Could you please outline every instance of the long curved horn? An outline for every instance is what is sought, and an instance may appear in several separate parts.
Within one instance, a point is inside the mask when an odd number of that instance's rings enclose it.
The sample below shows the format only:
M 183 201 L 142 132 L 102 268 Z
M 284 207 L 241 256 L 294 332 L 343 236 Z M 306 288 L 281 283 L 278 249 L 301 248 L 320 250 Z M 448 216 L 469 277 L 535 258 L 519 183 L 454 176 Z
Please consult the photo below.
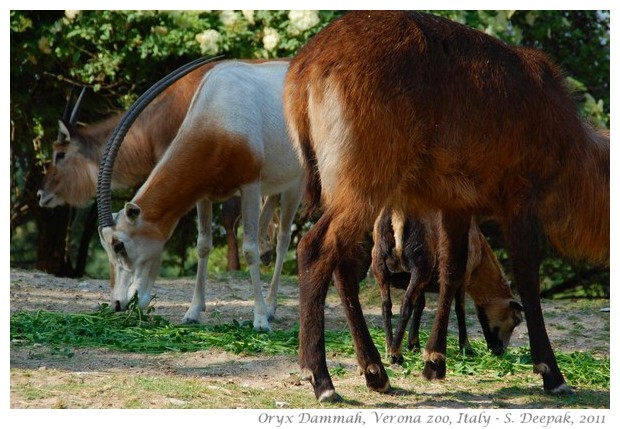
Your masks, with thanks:
M 181 78 L 196 69 L 207 63 L 223 58 L 223 55 L 210 58 L 200 58 L 189 63 L 179 68 L 160 80 L 139 97 L 123 116 L 111 136 L 106 146 L 100 166 L 98 177 L 97 192 L 97 198 L 99 229 L 108 226 L 112 226 L 114 223 L 111 210 L 111 180 L 113 167 L 116 156 L 123 140 L 133 123 L 150 102 L 168 87 Z
M 80 110 L 83 98 L 87 88 L 88 87 L 84 86 L 76 102 L 68 122 L 70 126 L 75 126 L 77 122 L 77 118 Z

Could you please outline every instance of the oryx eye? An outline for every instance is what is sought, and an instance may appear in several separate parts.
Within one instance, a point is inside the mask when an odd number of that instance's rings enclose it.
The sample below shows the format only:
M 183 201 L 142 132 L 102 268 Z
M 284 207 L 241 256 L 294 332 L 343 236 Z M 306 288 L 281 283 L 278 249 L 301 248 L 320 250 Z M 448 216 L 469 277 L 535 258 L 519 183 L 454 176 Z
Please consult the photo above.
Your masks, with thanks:
M 54 158 L 54 164 L 56 164 L 60 161 L 65 158 L 65 152 L 56 152 Z
M 124 243 L 121 241 L 114 241 L 112 246 L 115 253 L 118 254 L 122 254 L 126 253 Z

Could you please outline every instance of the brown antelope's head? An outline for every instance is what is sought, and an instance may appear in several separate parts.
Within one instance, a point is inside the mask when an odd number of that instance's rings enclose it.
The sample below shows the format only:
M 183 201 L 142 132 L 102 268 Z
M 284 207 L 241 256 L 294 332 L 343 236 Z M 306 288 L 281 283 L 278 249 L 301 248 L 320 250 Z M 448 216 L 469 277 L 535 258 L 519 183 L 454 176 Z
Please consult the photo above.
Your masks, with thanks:
M 523 306 L 515 300 L 508 281 L 498 261 L 489 245 L 476 224 L 473 220 L 469 236 L 469 251 L 468 270 L 471 274 L 467 287 L 468 294 L 472 297 L 488 348 L 495 355 L 502 355 L 508 346 L 514 329 L 523 321 Z
M 81 104 L 86 88 L 83 89 L 70 113 L 74 87 L 71 92 L 62 118 L 59 122 L 59 129 L 57 139 L 53 146 L 53 152 L 52 161 L 48 168 L 43 180 L 42 187 L 37 193 L 40 206 L 52 208 L 58 206 L 67 204 L 72 206 L 81 207 L 86 205 L 95 196 L 98 167 L 98 161 L 86 143 L 85 138 L 80 132 L 76 124 Z
M 495 299 L 476 307 L 477 313 L 488 348 L 494 355 L 500 355 L 504 353 L 509 345 L 512 334 L 514 330 L 523 320 L 523 308 L 520 303 L 513 299 Z
M 162 236 L 157 228 L 143 219 L 140 207 L 134 203 L 128 202 L 124 209 L 114 215 L 114 225 L 101 228 L 100 233 L 100 241 L 108 256 L 110 264 L 110 271 L 112 300 L 111 304 L 118 311 L 126 309 L 131 299 L 137 295 L 139 308 L 146 308 L 152 299 L 151 289 L 158 274 L 165 242 L 168 238 Z

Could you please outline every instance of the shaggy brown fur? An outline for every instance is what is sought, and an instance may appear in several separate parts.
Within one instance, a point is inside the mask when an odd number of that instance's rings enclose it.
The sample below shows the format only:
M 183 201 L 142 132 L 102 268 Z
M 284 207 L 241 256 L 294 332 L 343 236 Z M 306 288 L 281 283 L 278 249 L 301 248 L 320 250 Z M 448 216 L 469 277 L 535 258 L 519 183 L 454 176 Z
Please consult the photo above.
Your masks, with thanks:
M 513 262 L 513 277 L 524 306 L 534 365 L 546 364 L 549 370 L 542 375 L 545 390 L 555 393 L 569 391 L 560 372 L 545 329 L 539 297 L 540 236 L 547 236 L 554 246 L 569 257 L 605 263 L 609 261 L 609 136 L 594 131 L 580 119 L 560 69 L 537 50 L 511 47 L 487 35 L 451 21 L 427 14 L 391 11 L 355 11 L 335 21 L 310 40 L 292 61 L 285 85 L 285 111 L 293 139 L 306 166 L 310 201 L 324 204 L 324 214 L 299 243 L 300 289 L 300 367 L 311 372 L 316 396 L 323 399 L 337 399 L 325 362 L 323 327 L 324 296 L 333 273 L 348 315 L 361 367 L 382 363 L 368 333 L 357 296 L 355 279 L 347 274 L 355 263 L 358 244 L 384 206 L 394 207 L 413 217 L 441 210 L 439 267 L 441 287 L 435 325 L 427 346 L 429 353 L 444 354 L 449 307 L 459 285 L 463 283 L 467 257 L 467 233 L 472 215 L 487 216 L 499 222 Z M 377 374 L 365 376 L 370 388 L 383 391 L 390 385 L 383 369 Z M 446 363 L 428 362 L 423 373 L 428 378 L 443 378 Z

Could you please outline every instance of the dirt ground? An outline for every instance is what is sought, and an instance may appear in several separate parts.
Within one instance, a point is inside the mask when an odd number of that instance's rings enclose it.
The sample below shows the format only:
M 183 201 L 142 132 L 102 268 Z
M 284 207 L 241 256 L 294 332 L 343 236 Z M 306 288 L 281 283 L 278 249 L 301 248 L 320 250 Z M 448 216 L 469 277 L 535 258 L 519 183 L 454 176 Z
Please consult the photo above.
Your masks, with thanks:
M 193 353 L 152 355 L 116 352 L 108 350 L 88 349 L 80 350 L 69 360 L 43 354 L 42 358 L 33 359 L 37 345 L 30 347 L 10 347 L 10 370 L 58 370 L 58 376 L 88 374 L 122 373 L 193 376 L 212 378 L 226 383 L 254 388 L 276 389 L 284 383 L 299 385 L 294 379 L 298 369 L 295 356 L 238 356 L 220 351 L 202 351 Z M 97 304 L 109 301 L 109 286 L 107 281 L 88 279 L 79 280 L 58 278 L 39 272 L 12 269 L 10 273 L 10 312 L 37 310 L 61 311 L 74 313 L 95 311 Z M 610 350 L 608 301 L 596 302 L 598 311 L 579 311 L 579 302 L 547 301 L 544 306 L 548 331 L 553 345 L 566 351 L 577 350 L 589 351 L 602 356 L 609 356 Z M 253 320 L 252 307 L 253 300 L 249 279 L 243 274 L 225 275 L 209 278 L 207 297 L 207 309 L 202 322 L 210 324 L 228 323 L 235 319 L 241 323 Z M 191 298 L 194 287 L 192 279 L 160 279 L 155 283 L 156 298 L 154 302 L 155 312 L 174 323 L 180 323 Z M 272 324 L 272 329 L 288 329 L 298 321 L 298 293 L 296 281 L 288 280 L 283 282 L 279 294 L 279 305 L 275 319 Z M 14 387 L 24 382 L 22 372 L 12 372 L 10 408 L 52 408 L 57 405 L 52 398 L 33 401 L 21 393 L 17 393 Z M 331 287 L 326 306 L 326 324 L 328 329 L 347 329 L 340 303 Z M 382 326 L 378 293 L 373 304 L 365 305 L 364 310 L 369 326 Z M 523 323 L 515 332 L 510 346 L 527 345 L 529 340 Z M 482 333 L 473 315 L 467 326 L 471 337 L 482 337 Z M 338 364 L 354 372 L 356 364 L 354 359 L 339 359 Z M 110 404 L 95 402 L 91 406 L 114 408 L 120 404 L 110 399 Z M 351 381 L 339 380 L 340 385 L 350 383 L 363 387 L 363 380 L 354 377 Z M 433 312 L 433 301 L 427 303 L 427 312 Z M 309 384 L 303 383 L 300 389 L 310 390 Z M 88 398 L 83 398 L 83 406 L 89 407 Z M 171 406 L 154 403 L 153 408 Z

